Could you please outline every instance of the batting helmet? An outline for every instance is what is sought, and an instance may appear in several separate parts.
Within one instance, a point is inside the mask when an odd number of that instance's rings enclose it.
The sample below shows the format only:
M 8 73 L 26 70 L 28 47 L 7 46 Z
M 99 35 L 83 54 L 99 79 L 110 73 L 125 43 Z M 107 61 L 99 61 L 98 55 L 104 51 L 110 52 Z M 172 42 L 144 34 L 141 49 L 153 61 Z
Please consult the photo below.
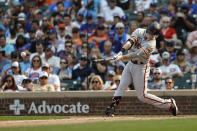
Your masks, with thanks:
M 147 28 L 146 32 L 149 34 L 156 36 L 158 36 L 160 32 L 160 24 L 157 22 L 153 22 L 155 23 L 150 24 Z

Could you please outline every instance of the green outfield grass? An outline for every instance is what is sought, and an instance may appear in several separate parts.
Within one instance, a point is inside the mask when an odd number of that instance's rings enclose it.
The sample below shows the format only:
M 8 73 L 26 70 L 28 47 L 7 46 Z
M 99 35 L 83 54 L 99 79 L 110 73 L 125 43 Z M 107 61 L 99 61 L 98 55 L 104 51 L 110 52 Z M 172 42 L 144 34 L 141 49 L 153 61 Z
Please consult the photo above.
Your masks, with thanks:
M 4 121 L 17 120 L 40 120 L 55 119 L 67 119 L 71 117 L 68 116 L 0 116 L 0 121 Z
M 104 122 L 87 123 L 81 124 L 58 125 L 43 126 L 31 127 L 20 127 L 4 128 L 0 128 L 0 131 L 46 131 L 196 131 L 197 129 L 197 118 L 192 118 L 190 119 L 179 119 L 159 120 L 138 120 L 124 121 Z

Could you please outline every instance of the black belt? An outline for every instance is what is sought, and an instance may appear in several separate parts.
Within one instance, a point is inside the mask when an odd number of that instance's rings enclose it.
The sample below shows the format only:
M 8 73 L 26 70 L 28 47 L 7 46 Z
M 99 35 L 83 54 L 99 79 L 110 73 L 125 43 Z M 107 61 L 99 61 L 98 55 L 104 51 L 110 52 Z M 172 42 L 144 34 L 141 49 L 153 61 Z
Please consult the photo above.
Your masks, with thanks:
M 130 61 L 134 64 L 140 64 L 141 65 L 145 63 L 139 61 L 135 60 L 136 61 Z

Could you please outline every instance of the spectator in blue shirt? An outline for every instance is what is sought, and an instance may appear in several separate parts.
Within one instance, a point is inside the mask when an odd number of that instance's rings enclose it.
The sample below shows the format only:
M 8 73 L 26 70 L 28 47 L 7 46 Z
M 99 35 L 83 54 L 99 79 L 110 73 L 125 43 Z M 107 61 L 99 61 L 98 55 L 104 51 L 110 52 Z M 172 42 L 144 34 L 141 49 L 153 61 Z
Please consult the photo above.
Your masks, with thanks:
M 0 48 L 5 51 L 5 55 L 8 56 L 14 51 L 14 46 L 12 45 L 6 45 L 6 39 L 4 35 L 0 35 Z

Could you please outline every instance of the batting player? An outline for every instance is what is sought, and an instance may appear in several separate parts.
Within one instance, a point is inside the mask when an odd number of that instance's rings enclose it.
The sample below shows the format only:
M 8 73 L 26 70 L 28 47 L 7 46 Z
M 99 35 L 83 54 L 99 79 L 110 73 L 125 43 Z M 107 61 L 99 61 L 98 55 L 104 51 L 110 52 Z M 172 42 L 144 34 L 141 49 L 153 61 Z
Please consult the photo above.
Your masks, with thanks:
M 150 69 L 149 58 L 151 54 L 156 48 L 156 40 L 155 40 L 158 35 L 160 31 L 160 25 L 156 22 L 155 22 L 150 25 L 149 25 L 147 29 L 138 28 L 132 33 L 131 37 L 123 46 L 123 47 L 119 53 L 115 56 L 115 60 L 117 61 L 122 60 L 120 61 L 125 61 L 125 60 L 129 61 L 125 67 L 122 76 L 120 83 L 120 84 L 113 97 L 111 105 L 107 107 L 106 112 L 105 112 L 107 116 L 112 116 L 110 115 L 114 114 L 115 108 L 118 105 L 122 95 L 123 95 L 124 90 L 132 83 L 133 83 L 135 88 L 138 99 L 143 102 L 147 103 L 159 108 L 169 109 L 170 112 L 175 116 L 177 115 L 178 111 L 175 100 L 173 98 L 169 99 L 163 99 L 151 94 L 147 93 L 147 81 Z M 125 51 L 129 51 L 126 55 L 122 55 Z

